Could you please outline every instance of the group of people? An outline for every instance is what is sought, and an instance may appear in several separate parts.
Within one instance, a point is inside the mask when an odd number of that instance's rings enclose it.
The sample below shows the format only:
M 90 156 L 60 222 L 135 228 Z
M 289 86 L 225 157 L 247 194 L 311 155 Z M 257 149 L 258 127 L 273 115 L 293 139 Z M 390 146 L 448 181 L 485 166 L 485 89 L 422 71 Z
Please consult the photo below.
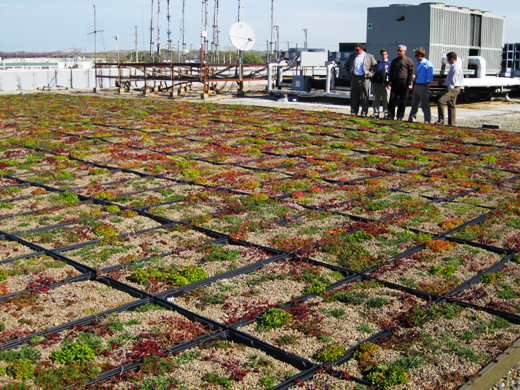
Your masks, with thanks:
M 371 82 L 374 97 L 373 106 L 373 117 L 380 117 L 380 106 L 382 105 L 384 117 L 390 119 L 404 120 L 408 92 L 412 92 L 412 105 L 408 120 L 411 122 L 415 121 L 420 103 L 424 116 L 424 122 L 432 123 L 429 99 L 430 85 L 433 80 L 433 65 L 426 57 L 424 48 L 415 49 L 414 52 L 417 63 L 414 68 L 413 60 L 406 56 L 407 46 L 399 45 L 397 57 L 390 62 L 388 58 L 388 51 L 384 49 L 380 51 L 381 59 L 377 62 L 372 54 L 365 52 L 365 47 L 359 43 L 345 65 L 345 69 L 350 76 L 351 84 L 351 114 L 357 116 L 361 107 L 360 116 L 367 116 L 369 105 L 369 90 Z M 448 124 L 454 126 L 456 122 L 456 99 L 460 92 L 463 79 L 463 70 L 456 53 L 450 52 L 447 57 L 450 68 L 445 80 L 446 92 L 438 99 L 438 120 L 435 124 L 445 124 L 445 107 L 448 106 Z

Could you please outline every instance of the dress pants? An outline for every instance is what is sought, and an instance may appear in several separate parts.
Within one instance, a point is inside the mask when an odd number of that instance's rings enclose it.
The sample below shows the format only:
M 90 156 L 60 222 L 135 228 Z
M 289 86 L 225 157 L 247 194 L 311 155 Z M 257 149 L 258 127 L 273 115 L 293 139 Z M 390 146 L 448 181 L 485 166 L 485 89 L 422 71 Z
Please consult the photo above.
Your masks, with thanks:
M 429 101 L 429 93 L 430 91 L 429 86 L 417 84 L 415 84 L 413 91 L 412 101 L 412 105 L 408 121 L 412 121 L 416 120 L 416 116 L 420 103 L 424 115 L 424 119 L 425 123 L 431 123 L 431 111 Z
M 379 109 L 381 104 L 383 107 L 383 113 L 387 115 L 388 109 L 389 89 L 384 85 L 380 83 L 372 83 L 372 89 L 374 97 L 373 106 L 373 114 L 379 114 Z
M 444 123 L 445 119 L 445 115 L 444 108 L 447 104 L 448 108 L 448 125 L 452 126 L 456 126 L 456 100 L 461 90 L 461 87 L 456 87 L 451 90 L 449 90 L 442 95 L 439 99 L 438 104 L 438 121 Z
M 394 119 L 395 113 L 395 109 L 396 105 L 398 106 L 397 111 L 397 119 L 402 120 L 405 114 L 405 112 L 408 94 L 408 88 L 407 79 L 400 79 L 394 80 L 392 82 L 390 98 L 388 106 L 388 111 L 389 119 Z
M 369 92 L 370 80 L 365 78 L 365 76 L 355 76 L 351 78 L 350 104 L 351 106 L 351 115 L 358 115 L 359 108 L 361 105 L 361 115 L 366 116 L 368 112 L 369 98 Z

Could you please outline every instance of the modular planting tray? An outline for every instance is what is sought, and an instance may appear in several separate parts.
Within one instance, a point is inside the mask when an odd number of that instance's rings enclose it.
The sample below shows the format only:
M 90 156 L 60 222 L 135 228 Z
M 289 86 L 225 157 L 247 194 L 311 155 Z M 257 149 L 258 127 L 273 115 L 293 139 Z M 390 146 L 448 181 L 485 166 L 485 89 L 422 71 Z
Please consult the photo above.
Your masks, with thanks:
M 264 351 L 266 358 L 289 364 L 283 374 L 267 375 L 264 367 L 276 367 L 249 357 L 238 366 L 210 366 L 217 376 L 199 377 L 192 387 L 213 386 L 286 389 L 334 386 L 347 389 L 376 385 L 395 374 L 404 389 L 420 388 L 418 384 L 438 382 L 450 389 L 459 387 L 518 337 L 520 261 L 519 134 L 351 117 L 340 114 L 171 102 L 142 102 L 67 95 L 3 96 L 0 112 L 0 336 L 1 350 L 14 350 L 42 342 L 53 348 L 63 345 L 62 334 L 76 346 L 86 327 L 130 313 L 149 303 L 171 308 L 189 321 L 196 320 L 222 338 L 215 351 L 233 341 Z M 157 341 L 160 349 L 147 342 L 162 331 L 156 325 L 123 342 L 123 333 L 96 335 L 108 355 L 130 343 L 148 343 L 140 359 L 103 357 L 99 372 L 85 366 L 82 371 L 93 386 L 148 386 L 156 375 L 163 382 L 189 373 L 207 350 L 196 345 L 213 341 L 204 331 L 190 339 Z M 268 333 L 261 329 L 269 315 L 282 311 L 293 319 Z M 0 357 L 0 384 L 15 380 L 16 366 Z M 428 351 L 432 344 L 448 365 L 439 360 L 440 380 L 429 364 L 438 357 Z M 89 284 L 88 298 L 78 298 Z M 35 377 L 18 380 L 34 384 Z M 174 363 L 183 369 L 178 376 Z M 463 333 L 451 331 L 461 325 Z M 423 316 L 428 322 L 415 324 Z
M 71 385 L 75 380 L 68 377 L 61 367 L 72 367 L 84 358 L 81 380 L 103 380 L 119 374 L 130 367 L 134 367 L 153 353 L 160 354 L 183 345 L 193 345 L 208 339 L 209 335 L 220 331 L 219 327 L 179 308 L 175 308 L 162 300 L 151 298 L 146 298 L 99 314 L 95 317 L 89 317 L 33 336 L 29 339 L 5 345 L 0 360 L 11 359 L 21 356 L 29 356 L 33 365 L 41 365 L 45 362 L 45 368 L 32 379 L 33 385 L 39 388 L 54 388 L 57 382 L 61 387 Z M 15 383 L 22 383 L 21 377 L 12 381 L 5 376 L 0 378 L 0 384 Z M 76 358 L 76 363 L 67 358 L 80 351 L 82 358 Z

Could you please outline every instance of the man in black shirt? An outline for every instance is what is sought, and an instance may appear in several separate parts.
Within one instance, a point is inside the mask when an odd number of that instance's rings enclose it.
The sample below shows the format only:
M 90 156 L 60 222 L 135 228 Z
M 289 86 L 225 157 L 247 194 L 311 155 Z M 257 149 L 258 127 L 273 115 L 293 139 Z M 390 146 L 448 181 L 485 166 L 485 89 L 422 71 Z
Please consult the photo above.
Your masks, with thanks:
M 414 65 L 412 60 L 405 55 L 407 49 L 405 45 L 399 45 L 398 53 L 398 57 L 392 60 L 389 73 L 391 91 L 389 104 L 388 105 L 388 119 L 394 119 L 395 115 L 395 107 L 397 104 L 397 120 L 403 120 L 405 113 L 408 91 L 413 88 L 413 79 Z

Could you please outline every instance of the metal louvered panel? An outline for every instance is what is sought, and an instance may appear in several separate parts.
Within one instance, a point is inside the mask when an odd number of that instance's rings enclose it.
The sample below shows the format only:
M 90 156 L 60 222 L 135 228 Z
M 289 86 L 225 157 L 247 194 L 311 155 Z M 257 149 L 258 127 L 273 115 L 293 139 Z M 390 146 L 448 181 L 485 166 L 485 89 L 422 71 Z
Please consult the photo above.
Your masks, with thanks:
M 489 48 L 502 48 L 504 44 L 504 31 L 505 21 L 503 18 L 495 17 L 484 15 L 482 19 L 482 47 Z
M 485 58 L 486 60 L 488 73 L 499 73 L 502 67 L 502 61 L 501 50 L 497 49 L 484 49 L 484 47 L 481 51 L 481 56 Z

